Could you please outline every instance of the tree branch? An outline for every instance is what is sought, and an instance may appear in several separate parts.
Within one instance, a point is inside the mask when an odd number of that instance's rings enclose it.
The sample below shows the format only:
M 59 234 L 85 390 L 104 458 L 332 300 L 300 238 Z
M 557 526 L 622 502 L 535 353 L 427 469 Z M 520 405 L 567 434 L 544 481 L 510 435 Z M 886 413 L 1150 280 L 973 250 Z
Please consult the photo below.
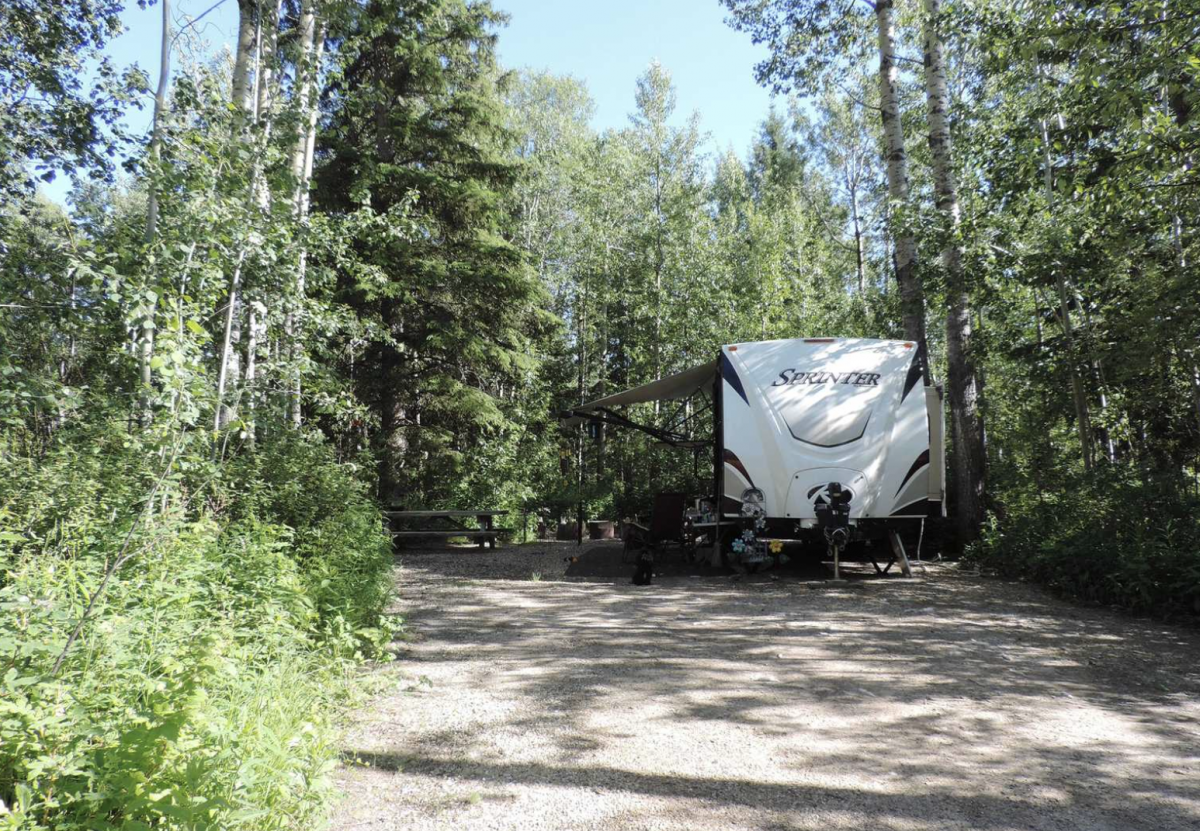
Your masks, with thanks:
M 178 38 L 184 34 L 184 32 L 191 28 L 211 12 L 224 4 L 227 0 L 216 0 L 218 1 L 204 11 L 198 16 L 192 19 L 179 30 L 170 41 L 170 47 L 173 47 Z

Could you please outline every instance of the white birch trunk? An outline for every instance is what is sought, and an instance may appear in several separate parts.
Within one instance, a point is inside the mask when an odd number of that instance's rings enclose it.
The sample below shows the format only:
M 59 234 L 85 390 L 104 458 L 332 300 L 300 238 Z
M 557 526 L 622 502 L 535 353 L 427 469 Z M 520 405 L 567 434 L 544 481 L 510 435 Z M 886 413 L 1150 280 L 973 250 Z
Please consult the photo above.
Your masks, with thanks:
M 263 171 L 263 159 L 273 131 L 279 74 L 277 68 L 279 25 L 282 0 L 267 0 L 266 10 L 259 27 L 258 65 L 255 77 L 253 110 L 257 127 L 255 164 L 251 182 L 252 197 L 255 203 L 264 214 L 270 210 L 272 194 Z M 266 341 L 267 307 L 253 296 L 246 296 L 248 334 L 245 355 L 244 385 L 248 415 L 247 440 L 252 444 L 257 438 L 256 414 L 261 395 L 259 353 Z
M 224 399 L 225 389 L 232 374 L 237 382 L 239 353 L 234 337 L 234 332 L 238 315 L 239 297 L 242 270 L 245 254 L 244 248 L 239 254 L 230 279 L 230 288 L 226 310 L 223 341 L 219 362 L 216 404 L 214 418 L 214 432 L 226 426 L 234 417 L 234 408 L 225 406 Z M 237 336 L 240 340 L 240 326 Z
M 309 188 L 317 115 L 315 83 L 324 43 L 324 24 L 318 25 L 317 16 L 319 0 L 303 0 L 299 23 L 299 64 L 297 72 L 297 103 L 300 118 L 292 156 L 291 167 L 294 182 L 293 211 L 301 236 L 306 228 L 309 204 Z M 298 258 L 294 293 L 285 326 L 290 343 L 290 356 L 293 363 L 289 394 L 288 416 L 293 425 L 298 427 L 302 420 L 300 363 L 302 355 L 300 316 L 304 301 L 306 288 L 307 251 L 302 241 Z
M 152 242 L 156 236 L 159 210 L 156 179 L 161 158 L 162 130 L 162 120 L 165 107 L 170 74 L 171 31 L 170 26 L 170 0 L 160 0 L 162 17 L 159 76 L 155 95 L 152 122 L 151 138 L 148 150 L 151 174 L 148 190 L 147 216 L 145 238 L 147 242 Z
M 244 383 L 247 394 L 248 425 L 247 434 L 249 443 L 253 444 L 256 439 L 256 425 L 255 416 L 257 409 L 257 394 L 258 353 L 265 334 L 265 309 L 258 302 L 249 302 L 248 307 L 248 334 L 246 350 Z
M 171 31 L 170 0 L 161 0 L 161 17 L 160 68 L 153 109 L 151 139 L 148 152 L 150 163 L 145 241 L 149 244 L 156 239 L 159 208 L 157 179 L 161 160 L 162 126 L 170 75 Z M 140 398 L 141 419 L 144 423 L 150 419 L 150 391 L 153 379 L 151 363 L 153 359 L 155 318 L 152 306 L 139 325 L 139 366 L 142 391 Z
M 239 24 L 232 83 L 232 102 L 235 108 L 233 136 L 238 136 L 244 128 L 254 102 L 252 77 L 254 73 L 254 56 L 258 30 L 258 0 L 238 0 L 239 14 Z
M 977 537 L 984 518 L 984 493 L 986 478 L 986 455 L 982 415 L 980 411 L 980 385 L 971 349 L 972 330 L 970 299 L 962 262 L 962 249 L 959 243 L 960 211 L 952 154 L 952 138 L 948 121 L 950 105 L 943 45 L 938 28 L 941 0 L 922 0 L 922 24 L 929 146 L 931 154 L 936 204 L 942 218 L 944 239 L 941 252 L 947 287 L 946 341 L 951 422 L 953 487 L 956 498 L 955 524 L 959 544 L 965 544 Z
M 880 57 L 879 77 L 881 116 L 885 142 L 885 159 L 891 208 L 889 215 L 894 251 L 893 255 L 896 278 L 901 297 L 903 324 L 906 338 L 916 343 L 927 365 L 928 361 L 923 289 L 916 271 L 918 252 L 914 235 L 907 227 L 907 218 L 896 216 L 897 211 L 907 208 L 909 197 L 907 158 L 896 87 L 898 76 L 895 51 L 895 30 L 893 18 L 893 0 L 878 0 L 875 6 L 878 46 Z
M 260 58 L 259 49 L 261 34 L 257 0 L 239 0 L 239 30 L 231 88 L 231 102 L 235 110 L 231 140 L 238 144 L 246 137 L 247 127 L 254 124 L 257 101 L 255 86 L 259 79 L 258 65 Z M 241 368 L 242 299 L 241 287 L 246 251 L 244 246 L 239 252 L 230 279 L 222 343 L 219 357 L 216 401 L 214 416 L 214 430 L 221 430 L 236 418 L 236 406 L 225 402 L 226 388 L 239 389 L 242 383 Z M 258 169 L 257 162 L 252 172 L 250 191 L 253 196 Z
M 262 160 L 272 135 L 275 115 L 274 105 L 278 88 L 277 53 L 281 0 L 276 0 L 269 7 L 260 27 L 261 32 L 258 67 L 256 75 L 254 112 L 258 127 L 256 160 L 252 186 L 257 204 L 265 212 L 270 206 L 271 194 L 265 178 L 262 174 Z
M 308 215 L 310 203 L 310 186 L 314 163 L 316 131 L 318 116 L 316 78 L 322 59 L 325 45 L 326 25 L 325 21 L 319 21 L 313 52 L 313 77 L 309 93 L 310 97 L 306 128 L 304 169 L 303 174 L 303 185 L 301 191 L 302 209 L 304 217 Z

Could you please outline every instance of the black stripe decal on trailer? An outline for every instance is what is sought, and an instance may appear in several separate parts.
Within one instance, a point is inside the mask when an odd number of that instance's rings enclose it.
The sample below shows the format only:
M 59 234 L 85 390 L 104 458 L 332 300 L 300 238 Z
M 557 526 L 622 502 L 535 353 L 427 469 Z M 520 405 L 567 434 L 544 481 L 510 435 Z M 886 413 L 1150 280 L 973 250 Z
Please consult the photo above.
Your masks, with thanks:
M 926 448 L 916 459 L 897 490 L 895 495 L 898 496 L 910 479 L 923 467 L 929 465 L 930 461 L 930 451 Z
M 741 381 L 727 356 L 722 352 L 720 356 L 720 370 L 722 377 L 742 398 L 749 406 L 748 398 Z
M 726 448 L 723 452 L 723 461 L 732 466 L 743 475 L 751 487 L 755 487 L 752 478 L 744 465 L 738 456 L 730 450 Z
M 923 498 L 906 505 L 898 509 L 891 514 L 891 517 L 909 516 L 911 515 L 924 517 L 928 515 L 929 503 L 928 498 Z
M 909 368 L 905 381 L 905 385 L 902 397 L 902 402 L 906 399 L 909 394 L 922 379 L 922 375 L 921 358 L 919 354 L 915 354 Z

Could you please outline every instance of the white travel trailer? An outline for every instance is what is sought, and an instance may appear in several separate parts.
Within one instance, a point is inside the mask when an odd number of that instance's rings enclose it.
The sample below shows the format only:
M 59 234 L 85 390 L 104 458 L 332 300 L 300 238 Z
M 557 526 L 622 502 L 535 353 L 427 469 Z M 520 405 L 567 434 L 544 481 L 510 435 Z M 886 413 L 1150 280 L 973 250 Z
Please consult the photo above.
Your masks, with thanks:
M 905 560 L 897 532 L 928 517 L 944 517 L 944 434 L 941 390 L 931 384 L 919 350 L 913 342 L 852 338 L 809 338 L 724 345 L 716 360 L 657 381 L 573 408 L 565 417 L 634 427 L 670 444 L 695 447 L 699 443 L 682 428 L 683 420 L 665 428 L 637 424 L 614 408 L 657 400 L 685 401 L 680 413 L 693 425 L 696 415 L 712 412 L 713 503 L 721 505 L 713 521 L 736 530 L 747 515 L 765 518 L 765 536 L 774 539 L 823 539 L 841 546 L 852 539 L 889 538 L 903 564 Z M 831 540 L 830 527 L 843 529 Z

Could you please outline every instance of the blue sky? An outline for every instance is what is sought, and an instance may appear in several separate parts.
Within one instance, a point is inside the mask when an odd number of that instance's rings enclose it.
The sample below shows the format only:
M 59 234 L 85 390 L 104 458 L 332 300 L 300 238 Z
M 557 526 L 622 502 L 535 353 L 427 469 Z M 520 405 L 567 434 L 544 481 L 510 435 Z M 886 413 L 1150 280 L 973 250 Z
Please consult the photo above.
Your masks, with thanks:
M 715 153 L 731 146 L 743 157 L 772 100 L 768 92 L 754 83 L 753 66 L 767 54 L 747 37 L 724 25 L 724 8 L 715 0 L 496 0 L 493 4 L 511 14 L 510 25 L 499 33 L 499 53 L 506 68 L 530 67 L 573 76 L 585 82 L 597 105 L 592 125 L 599 130 L 624 127 L 634 106 L 635 81 L 653 59 L 671 71 L 678 95 L 677 123 L 698 110 L 703 130 L 712 135 L 709 149 Z M 152 79 L 156 77 L 161 13 L 157 5 L 144 10 L 129 0 L 123 18 L 127 31 L 110 44 L 108 51 L 119 67 L 137 62 Z M 227 0 L 189 31 L 215 51 L 232 44 L 236 36 L 237 0 Z M 217 0 L 175 0 L 173 13 L 179 25 L 209 8 Z M 129 113 L 129 127 L 142 130 L 149 124 L 149 101 L 145 109 Z M 45 188 L 54 199 L 63 200 L 69 184 L 64 176 Z
M 712 134 L 714 150 L 732 146 L 743 155 L 770 105 L 770 94 L 754 82 L 753 66 L 766 56 L 766 49 L 754 46 L 747 35 L 734 31 L 724 23 L 724 8 L 715 0 L 519 0 L 496 0 L 496 6 L 510 12 L 512 22 L 500 33 L 499 52 L 505 66 L 526 66 L 574 76 L 585 82 L 596 103 L 595 128 L 624 127 L 634 106 L 635 80 L 655 58 L 672 73 L 678 93 L 677 119 L 681 121 L 694 111 L 701 113 L 703 129 Z

